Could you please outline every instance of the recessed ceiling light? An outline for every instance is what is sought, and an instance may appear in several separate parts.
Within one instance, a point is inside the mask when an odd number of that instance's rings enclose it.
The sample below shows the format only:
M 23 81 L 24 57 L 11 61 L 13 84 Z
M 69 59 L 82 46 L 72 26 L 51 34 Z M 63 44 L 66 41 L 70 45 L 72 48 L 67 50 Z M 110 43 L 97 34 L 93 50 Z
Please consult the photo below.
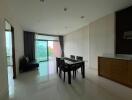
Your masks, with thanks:
M 68 26 L 65 26 L 65 29 L 68 29 Z
M 44 2 L 46 0 L 40 0 L 40 2 Z
M 84 16 L 79 17 L 82 19 L 83 19 L 86 17 Z
M 67 8 L 64 8 L 64 11 L 67 11 Z

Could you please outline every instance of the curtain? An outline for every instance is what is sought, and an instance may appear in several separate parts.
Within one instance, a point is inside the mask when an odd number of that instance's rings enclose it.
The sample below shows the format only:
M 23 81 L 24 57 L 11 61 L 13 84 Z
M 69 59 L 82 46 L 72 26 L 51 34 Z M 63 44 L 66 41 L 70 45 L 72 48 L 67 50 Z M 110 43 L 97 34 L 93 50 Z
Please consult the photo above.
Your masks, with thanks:
M 34 32 L 30 32 L 24 31 L 24 55 L 29 58 L 30 62 L 31 61 L 35 60 L 35 33 Z
M 63 36 L 59 36 L 60 47 L 61 47 L 62 52 L 61 56 L 64 57 L 64 37 Z
M 53 52 L 55 57 L 61 57 L 62 53 L 60 45 L 60 43 L 56 41 L 54 41 L 53 44 Z

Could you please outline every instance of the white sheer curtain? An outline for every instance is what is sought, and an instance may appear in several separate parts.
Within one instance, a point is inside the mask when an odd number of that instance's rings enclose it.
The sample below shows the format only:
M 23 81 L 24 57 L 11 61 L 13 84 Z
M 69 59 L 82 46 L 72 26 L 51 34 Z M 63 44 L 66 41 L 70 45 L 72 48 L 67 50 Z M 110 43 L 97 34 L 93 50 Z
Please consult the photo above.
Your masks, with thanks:
M 53 50 L 55 57 L 61 57 L 62 52 L 59 41 L 54 41 L 53 43 L 53 47 L 54 49 Z

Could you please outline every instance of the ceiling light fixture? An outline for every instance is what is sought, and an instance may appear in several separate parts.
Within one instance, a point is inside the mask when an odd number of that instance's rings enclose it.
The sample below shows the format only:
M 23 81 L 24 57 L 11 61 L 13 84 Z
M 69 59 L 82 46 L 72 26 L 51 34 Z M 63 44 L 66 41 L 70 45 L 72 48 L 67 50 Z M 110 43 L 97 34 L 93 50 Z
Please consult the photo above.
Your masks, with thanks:
M 40 0 L 40 2 L 44 2 L 46 0 Z
M 82 19 L 83 19 L 86 17 L 84 16 L 79 17 Z
M 67 11 L 67 8 L 64 8 L 64 11 Z
M 68 26 L 65 26 L 65 29 L 68 29 Z

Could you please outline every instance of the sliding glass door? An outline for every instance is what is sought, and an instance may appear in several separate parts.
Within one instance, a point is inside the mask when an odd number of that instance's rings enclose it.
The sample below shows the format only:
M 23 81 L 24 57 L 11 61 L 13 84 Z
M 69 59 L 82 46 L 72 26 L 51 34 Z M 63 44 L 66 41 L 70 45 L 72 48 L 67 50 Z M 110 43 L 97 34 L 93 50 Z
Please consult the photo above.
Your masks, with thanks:
M 45 61 L 49 60 L 48 59 L 48 41 L 42 40 L 36 40 L 36 45 L 35 50 L 36 48 L 35 53 L 35 57 L 38 62 Z
M 55 59 L 57 57 L 61 57 L 61 53 L 62 53 L 59 40 L 59 37 L 51 36 L 39 35 L 35 35 L 35 46 L 36 44 L 35 51 L 35 57 L 38 62 L 46 61 Z

